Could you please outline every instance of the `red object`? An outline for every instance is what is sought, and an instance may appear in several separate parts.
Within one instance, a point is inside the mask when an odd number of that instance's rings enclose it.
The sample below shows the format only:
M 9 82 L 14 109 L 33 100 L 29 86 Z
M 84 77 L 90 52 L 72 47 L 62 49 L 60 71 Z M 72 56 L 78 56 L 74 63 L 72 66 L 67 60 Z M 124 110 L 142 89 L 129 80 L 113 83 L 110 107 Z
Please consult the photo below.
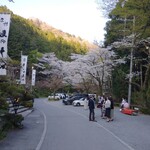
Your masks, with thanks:
M 137 115 L 138 113 L 136 110 L 127 108 L 123 108 L 121 111 L 122 113 L 130 115 Z

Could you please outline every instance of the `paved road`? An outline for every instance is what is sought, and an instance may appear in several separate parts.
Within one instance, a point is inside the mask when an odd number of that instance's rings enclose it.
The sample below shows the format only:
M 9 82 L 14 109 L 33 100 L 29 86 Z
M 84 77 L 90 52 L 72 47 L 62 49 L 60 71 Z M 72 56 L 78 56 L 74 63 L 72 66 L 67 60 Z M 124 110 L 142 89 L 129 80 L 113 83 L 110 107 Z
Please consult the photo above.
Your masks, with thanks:
M 0 142 L 0 150 L 150 150 L 150 116 L 141 114 L 138 116 L 130 116 L 120 113 L 118 108 L 115 109 L 115 120 L 109 123 L 104 120 L 100 118 L 100 111 L 97 107 L 96 110 L 95 109 L 97 122 L 88 122 L 88 110 L 86 110 L 82 107 L 74 107 L 70 105 L 63 105 L 61 101 L 49 102 L 45 98 L 41 99 L 35 99 L 34 111 L 26 117 L 23 123 L 24 124 L 24 128 L 20 130 L 18 129 L 9 133 L 6 139 Z

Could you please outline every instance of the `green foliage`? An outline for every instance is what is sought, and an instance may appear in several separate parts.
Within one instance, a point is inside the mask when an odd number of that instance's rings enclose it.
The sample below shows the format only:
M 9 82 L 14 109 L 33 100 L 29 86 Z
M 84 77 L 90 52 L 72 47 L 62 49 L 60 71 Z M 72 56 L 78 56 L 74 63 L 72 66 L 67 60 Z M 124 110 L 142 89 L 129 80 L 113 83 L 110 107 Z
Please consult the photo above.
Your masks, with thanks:
M 54 33 L 49 29 L 45 30 L 41 28 L 42 24 L 41 25 L 39 20 L 35 25 L 35 22 L 31 20 L 28 20 L 17 15 L 16 15 L 5 7 L 1 6 L 0 8 L 0 12 L 10 12 L 11 14 L 11 20 L 9 36 L 8 45 L 8 49 L 9 49 L 8 53 L 11 58 L 14 59 L 20 60 L 20 59 L 21 50 L 23 54 L 29 55 L 29 61 L 33 63 L 35 63 L 37 58 L 39 57 L 40 53 L 44 53 L 55 52 L 56 56 L 60 59 L 65 60 L 69 60 L 69 57 L 71 53 L 83 53 L 87 52 L 87 48 L 85 44 L 80 43 L 80 41 L 76 40 L 77 41 L 69 40 L 68 40 L 62 37 L 68 35 L 66 34 L 59 36 Z
M 29 106 L 30 108 L 33 107 L 33 103 L 34 97 L 31 93 L 27 92 L 25 92 L 25 90 L 23 86 L 18 85 L 14 84 L 10 84 L 9 82 L 1 82 L 0 85 L 0 91 L 1 95 L 0 102 L 0 109 L 8 109 L 8 104 L 6 103 L 6 99 L 8 98 L 12 98 L 13 100 L 18 99 L 20 104 L 24 103 L 22 104 L 25 106 Z M 32 102 L 28 102 L 30 103 L 26 102 L 31 100 L 33 102 L 31 103 Z
M 4 139 L 6 137 L 7 133 L 0 128 L 0 140 Z
M 9 97 L 13 97 L 20 96 L 19 92 L 20 93 L 22 93 L 23 89 L 21 86 L 18 86 L 14 84 L 10 84 L 8 79 L 6 82 L 0 82 L 0 92 L 2 97 L 7 97 L 5 98 Z
M 138 45 L 142 39 L 146 39 L 146 38 L 150 37 L 150 4 L 149 0 L 145 0 L 141 1 L 137 0 L 130 0 L 126 1 L 122 0 L 119 0 L 115 8 L 110 12 L 109 16 L 111 20 L 107 22 L 106 27 L 105 29 L 107 33 L 105 36 L 106 41 L 105 42 L 105 46 L 111 45 L 114 42 L 118 41 L 122 41 L 134 33 L 135 34 L 134 43 L 135 44 L 134 49 L 133 58 L 134 56 L 133 63 L 133 73 L 141 72 L 142 70 L 142 76 L 140 75 L 134 76 L 132 79 L 132 96 L 131 103 L 134 104 L 140 105 L 144 111 L 148 113 L 150 105 L 150 99 L 149 92 L 150 94 L 149 87 L 150 89 L 149 78 L 149 61 L 147 61 L 149 57 L 144 51 L 146 50 L 145 45 L 142 46 L 138 48 Z M 112 49 L 115 51 L 119 58 L 127 57 L 126 58 L 126 64 L 122 65 L 121 66 L 114 69 L 112 76 L 112 85 L 113 89 L 112 90 L 115 97 L 119 98 L 122 96 L 126 96 L 127 98 L 128 86 L 128 81 L 126 80 L 126 76 L 129 72 L 130 64 L 130 60 L 128 56 L 130 56 L 130 48 L 123 48 L 121 47 L 117 49 Z M 123 2 L 125 2 L 123 7 Z M 133 19 L 135 16 L 135 20 Z
M 25 91 L 22 96 L 21 100 L 23 101 L 27 101 L 35 99 L 34 98 L 34 96 L 29 92 Z
M 6 98 L 2 97 L 0 97 L 0 114 L 5 112 L 2 112 L 2 110 L 8 110 L 8 103 L 6 102 Z
M 8 131 L 11 129 L 17 128 L 21 128 L 24 126 L 21 124 L 24 119 L 22 115 L 19 115 L 6 113 L 5 116 L 1 117 L 0 124 L 0 140 L 7 136 Z
M 38 88 L 34 89 L 33 93 L 35 97 L 48 97 L 48 96 L 50 93 L 50 89 L 49 88 L 45 88 L 43 87 L 41 91 L 41 88 L 36 87 Z
M 13 85 L 11 86 L 7 89 L 11 91 L 8 91 L 8 92 L 10 96 L 11 97 L 15 99 L 22 96 L 23 89 L 19 89 L 21 88 L 14 86 L 16 85 Z
M 24 119 L 22 115 L 18 114 L 17 115 L 15 114 L 9 114 L 9 113 L 5 115 L 5 123 L 3 127 L 3 130 L 7 130 L 6 131 L 13 128 L 20 127 L 21 125 L 21 123 Z
M 137 36 L 138 34 L 138 38 L 144 38 L 150 36 L 150 16 L 150 12 L 149 1 L 147 0 L 140 1 L 136 0 L 130 0 L 126 1 L 124 6 L 122 8 L 122 0 L 119 0 L 118 4 L 117 4 L 115 9 L 113 9 L 111 13 L 109 15 L 110 19 L 113 19 L 107 23 L 105 28 L 107 32 L 106 37 L 106 43 L 111 43 L 118 40 L 118 41 L 125 36 L 128 36 L 133 33 L 132 32 L 136 33 Z M 133 15 L 135 18 L 135 25 L 133 29 L 133 26 Z M 125 18 L 127 19 L 125 24 L 124 20 Z
M 42 53 L 38 52 L 38 50 L 33 50 L 29 52 L 28 57 L 29 58 L 28 61 L 30 64 L 33 63 L 37 63 L 39 61 L 37 59 L 42 57 Z
M 21 105 L 28 108 L 33 108 L 33 101 L 31 100 L 27 100 L 29 101 L 23 101 L 22 100 Z
M 121 100 L 122 97 L 126 97 L 127 96 L 127 92 L 128 84 L 124 79 L 125 79 L 126 72 L 125 74 L 126 70 L 126 67 L 124 66 L 119 66 L 121 67 L 117 67 L 112 73 L 112 85 L 113 95 L 115 95 L 115 96 L 118 101 Z

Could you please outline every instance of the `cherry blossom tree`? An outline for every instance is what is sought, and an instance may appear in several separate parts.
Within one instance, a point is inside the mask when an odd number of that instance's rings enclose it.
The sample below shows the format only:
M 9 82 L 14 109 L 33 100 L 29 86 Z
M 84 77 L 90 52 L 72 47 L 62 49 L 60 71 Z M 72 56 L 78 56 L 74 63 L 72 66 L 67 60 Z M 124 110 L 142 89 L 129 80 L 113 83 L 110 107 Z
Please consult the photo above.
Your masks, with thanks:
M 99 90 L 94 92 L 96 93 L 102 94 L 107 82 L 108 82 L 108 77 L 110 80 L 111 76 L 111 72 L 114 66 L 117 65 L 118 62 L 122 62 L 119 60 L 114 60 L 115 56 L 116 57 L 114 52 L 107 49 L 98 49 L 88 52 L 86 55 L 72 54 L 71 58 L 73 61 L 64 66 L 63 71 L 67 74 L 64 79 L 67 81 L 70 81 L 70 84 L 77 85 L 80 83 L 84 83 L 84 84 L 85 89 L 88 89 L 87 84 L 86 85 L 87 81 L 90 81 L 95 87 L 95 88 Z
M 114 66 L 115 66 L 119 63 L 123 63 L 122 59 L 116 59 L 116 56 L 114 52 L 109 50 L 109 49 L 104 48 L 106 49 L 99 48 L 99 49 L 92 50 L 88 52 L 88 53 L 84 55 L 78 54 L 72 54 L 71 57 L 72 61 L 70 62 L 65 62 L 60 60 L 56 57 L 54 53 L 52 53 L 44 54 L 42 58 L 39 59 L 39 64 L 35 64 L 35 66 L 39 68 L 41 67 L 41 70 L 39 70 L 39 74 L 43 75 L 47 78 L 44 79 L 47 80 L 50 89 L 53 89 L 53 92 L 56 92 L 57 90 L 65 85 L 70 85 L 81 91 L 88 93 L 92 92 L 93 93 L 101 94 L 106 91 L 106 87 L 108 90 L 108 84 L 111 80 L 111 72 Z
M 51 92 L 52 91 L 54 93 L 59 89 L 63 87 L 63 81 L 62 83 L 63 78 L 62 69 L 63 61 L 59 60 L 55 55 L 54 53 L 45 53 L 47 54 L 43 54 L 43 57 L 39 59 L 39 63 L 38 64 L 34 64 L 34 68 L 35 66 L 38 70 L 38 75 L 36 75 L 42 77 L 42 80 L 45 81 L 45 85 L 47 85 Z

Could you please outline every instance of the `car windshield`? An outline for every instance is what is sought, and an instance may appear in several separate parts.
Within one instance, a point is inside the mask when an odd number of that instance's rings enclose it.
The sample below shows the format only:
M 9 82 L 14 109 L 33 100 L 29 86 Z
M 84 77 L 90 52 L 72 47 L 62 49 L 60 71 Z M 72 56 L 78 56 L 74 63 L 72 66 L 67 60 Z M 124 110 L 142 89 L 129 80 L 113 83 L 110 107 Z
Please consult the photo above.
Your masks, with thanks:
M 82 98 L 79 100 L 84 101 L 85 98 Z

